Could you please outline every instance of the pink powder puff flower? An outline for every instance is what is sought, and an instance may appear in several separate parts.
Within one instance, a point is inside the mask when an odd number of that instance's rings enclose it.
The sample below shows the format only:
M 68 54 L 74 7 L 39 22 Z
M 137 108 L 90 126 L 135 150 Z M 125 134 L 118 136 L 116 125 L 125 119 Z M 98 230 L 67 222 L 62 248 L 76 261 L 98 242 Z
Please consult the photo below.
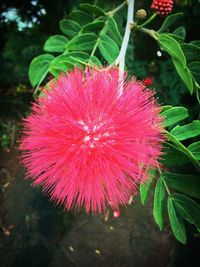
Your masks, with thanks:
M 103 212 L 109 204 L 113 210 L 118 210 L 120 205 L 126 205 L 130 197 L 138 192 L 138 185 L 149 177 L 146 168 L 156 168 L 161 152 L 163 139 L 162 132 L 162 119 L 159 115 L 160 109 L 156 102 L 152 91 L 145 88 L 143 84 L 133 79 L 125 82 L 123 95 L 118 94 L 118 69 L 108 70 L 90 70 L 84 71 L 76 69 L 70 73 L 61 75 L 56 81 L 50 83 L 49 88 L 44 97 L 40 98 L 33 105 L 31 114 L 25 120 L 23 134 L 19 144 L 22 152 L 22 161 L 27 169 L 27 177 L 32 177 L 34 186 L 41 185 L 45 193 L 49 194 L 52 200 L 59 204 L 63 204 L 67 211 L 73 207 L 79 208 L 83 205 L 87 212 Z

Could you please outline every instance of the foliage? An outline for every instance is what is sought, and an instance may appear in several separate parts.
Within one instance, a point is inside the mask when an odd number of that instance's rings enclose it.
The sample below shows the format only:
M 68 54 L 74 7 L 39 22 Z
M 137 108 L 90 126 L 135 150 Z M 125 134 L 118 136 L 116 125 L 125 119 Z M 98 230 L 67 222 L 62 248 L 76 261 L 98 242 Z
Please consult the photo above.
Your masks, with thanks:
M 165 214 L 168 213 L 169 220 L 174 235 L 181 243 L 185 244 L 186 240 L 185 221 L 195 225 L 198 230 L 200 226 L 200 207 L 194 198 L 200 198 L 200 180 L 196 173 L 200 171 L 200 155 L 199 151 L 200 145 L 198 139 L 200 132 L 200 121 L 195 118 L 192 122 L 189 118 L 189 113 L 187 107 L 166 105 L 162 107 L 161 115 L 165 116 L 165 133 L 166 137 L 165 152 L 161 163 L 165 165 L 163 173 L 159 168 L 156 170 L 150 170 L 151 174 L 151 179 L 144 184 L 140 185 L 140 193 L 142 204 L 146 204 L 152 186 L 157 176 L 159 177 L 156 183 L 154 194 L 153 216 L 161 231 L 165 225 Z M 35 95 L 37 95 L 40 86 L 45 83 L 45 78 L 51 75 L 56 79 L 61 73 L 72 69 L 76 66 L 82 67 L 89 66 L 100 67 L 115 64 L 117 58 L 119 53 L 122 41 L 123 29 L 115 11 L 107 12 L 99 6 L 85 3 L 80 5 L 80 8 L 72 11 L 68 17 L 60 21 L 60 32 L 51 36 L 45 41 L 43 49 L 46 52 L 34 58 L 31 62 L 29 70 L 29 76 L 32 86 L 36 86 Z M 151 20 L 147 23 L 139 24 L 135 23 L 132 28 L 136 36 L 142 33 L 149 35 L 154 43 L 154 48 L 159 47 L 167 60 L 158 63 L 163 71 L 156 81 L 170 89 L 171 95 L 167 92 L 165 93 L 172 98 L 177 94 L 177 100 L 181 93 L 187 91 L 199 101 L 200 79 L 199 73 L 200 69 L 200 40 L 185 42 L 186 35 L 186 31 L 184 27 L 178 24 L 183 14 L 179 12 L 171 15 L 166 18 L 160 26 L 158 30 L 144 28 Z M 127 67 L 136 75 L 143 79 L 148 73 L 148 64 L 138 59 L 136 53 L 132 62 L 133 57 L 127 55 Z M 193 165 L 191 173 L 187 174 L 175 171 L 178 167 L 186 164 Z M 178 104 L 180 101 L 175 102 L 173 99 L 165 104 Z M 129 48 L 137 48 L 137 44 L 130 43 Z M 156 67 L 154 64 L 150 66 L 151 70 Z

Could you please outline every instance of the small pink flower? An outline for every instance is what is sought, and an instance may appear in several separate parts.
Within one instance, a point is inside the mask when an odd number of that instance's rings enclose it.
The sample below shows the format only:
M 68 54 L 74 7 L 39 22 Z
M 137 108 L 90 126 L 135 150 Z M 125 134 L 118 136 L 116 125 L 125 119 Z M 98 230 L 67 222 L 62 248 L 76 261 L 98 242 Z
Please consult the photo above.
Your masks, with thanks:
M 121 216 L 121 212 L 119 211 L 114 211 L 113 214 L 114 219 L 115 218 L 119 218 Z
M 158 15 L 165 16 L 172 12 L 173 8 L 173 0 L 153 0 L 152 5 L 151 3 L 151 8 L 155 10 Z
M 22 161 L 27 169 L 27 177 L 32 177 L 34 186 L 41 185 L 45 193 L 50 195 L 51 199 L 64 206 L 67 210 L 74 206 L 79 209 L 83 205 L 87 211 L 100 212 L 105 211 L 107 205 L 111 206 L 113 210 L 118 210 L 119 205 L 126 205 L 132 195 L 138 193 L 138 185 L 149 177 L 146 168 L 156 168 L 160 156 L 163 139 L 161 126 L 162 120 L 159 115 L 160 109 L 153 96 L 153 92 L 145 88 L 143 84 L 133 79 L 125 82 L 125 88 L 123 94 L 119 97 L 118 88 L 118 70 L 84 71 L 76 69 L 65 75 L 61 75 L 55 82 L 51 82 L 45 97 L 39 99 L 33 105 L 31 114 L 25 120 L 25 126 L 19 148 L 22 152 Z

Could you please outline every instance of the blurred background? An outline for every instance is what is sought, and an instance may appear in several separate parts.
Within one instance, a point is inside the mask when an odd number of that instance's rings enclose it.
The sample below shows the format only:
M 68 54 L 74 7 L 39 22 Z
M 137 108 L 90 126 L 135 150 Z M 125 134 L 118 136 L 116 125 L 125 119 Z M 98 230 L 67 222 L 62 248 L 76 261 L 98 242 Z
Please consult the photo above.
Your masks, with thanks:
M 168 226 L 161 233 L 153 221 L 152 208 L 152 198 L 147 206 L 143 207 L 138 197 L 128 208 L 123 208 L 116 218 L 111 211 L 108 217 L 87 215 L 83 212 L 78 213 L 74 212 L 69 213 L 49 202 L 39 189 L 30 187 L 30 181 L 24 181 L 24 170 L 18 161 L 17 141 L 22 124 L 22 120 L 29 112 L 31 106 L 33 89 L 30 84 L 28 77 L 28 68 L 31 61 L 35 56 L 43 53 L 43 46 L 46 39 L 51 35 L 60 33 L 59 22 L 62 18 L 67 18 L 70 12 L 77 8 L 79 4 L 84 2 L 97 4 L 107 11 L 111 10 L 122 2 L 121 1 L 99 0 L 94 1 L 64 0 L 38 0 L 26 1 L 20 0 L 12 1 L 1 0 L 0 5 L 0 149 L 1 153 L 0 172 L 0 266 L 24 267 L 31 266 L 43 267 L 86 266 L 122 267 L 137 266 L 152 266 L 156 267 L 175 266 L 197 266 L 198 257 L 199 239 L 194 237 L 192 228 L 188 224 L 188 242 L 186 246 L 180 244 L 175 241 Z M 151 80 L 151 87 L 155 89 L 160 103 L 166 105 L 183 105 L 189 109 L 191 119 L 198 117 L 199 107 L 195 96 L 190 96 L 187 90 L 175 71 L 173 66 L 167 55 L 162 53 L 156 43 L 147 36 L 138 33 L 130 43 L 127 55 L 127 64 L 129 72 L 142 80 L 147 78 Z M 184 26 L 186 30 L 186 42 L 200 39 L 200 2 L 196 0 L 176 0 L 174 12 L 184 12 L 183 19 L 178 22 L 175 27 Z M 136 9 L 143 8 L 150 12 L 151 1 L 141 0 L 136 2 Z M 164 18 L 156 18 L 152 26 L 156 31 L 162 23 Z M 118 15 L 122 22 L 126 15 L 126 9 Z

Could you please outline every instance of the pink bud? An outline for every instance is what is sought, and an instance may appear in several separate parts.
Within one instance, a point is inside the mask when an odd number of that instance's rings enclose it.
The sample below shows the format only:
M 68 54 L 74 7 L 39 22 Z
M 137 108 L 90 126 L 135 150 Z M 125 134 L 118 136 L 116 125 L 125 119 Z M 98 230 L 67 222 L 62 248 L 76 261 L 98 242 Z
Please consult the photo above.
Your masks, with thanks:
M 121 212 L 119 211 L 114 211 L 113 213 L 113 217 L 116 218 L 120 217 L 121 216 Z

